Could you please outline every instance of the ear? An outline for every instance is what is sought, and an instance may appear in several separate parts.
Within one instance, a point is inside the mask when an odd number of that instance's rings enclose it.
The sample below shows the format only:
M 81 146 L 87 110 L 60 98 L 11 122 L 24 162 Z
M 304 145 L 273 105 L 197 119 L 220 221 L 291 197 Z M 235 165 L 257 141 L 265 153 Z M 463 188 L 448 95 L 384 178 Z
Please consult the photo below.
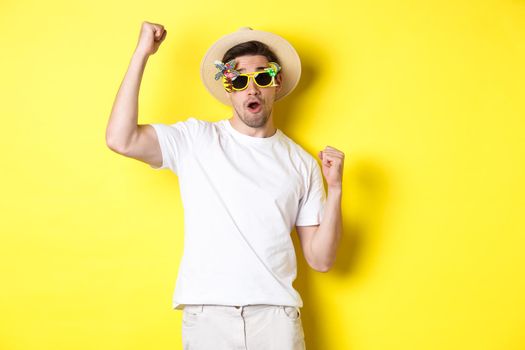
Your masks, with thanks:
M 282 75 L 280 72 L 276 75 L 275 80 L 278 85 L 276 88 L 276 91 L 279 91 L 282 87 Z
M 229 93 L 224 89 L 223 88 L 223 93 L 225 94 L 227 99 L 230 100 L 231 103 L 231 93 Z

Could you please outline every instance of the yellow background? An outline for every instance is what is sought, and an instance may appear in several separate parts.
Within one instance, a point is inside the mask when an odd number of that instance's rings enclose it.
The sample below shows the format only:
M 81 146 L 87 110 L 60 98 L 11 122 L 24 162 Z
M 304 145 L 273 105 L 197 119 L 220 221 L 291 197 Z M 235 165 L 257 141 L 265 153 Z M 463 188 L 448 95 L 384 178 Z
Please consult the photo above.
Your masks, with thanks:
M 125 73 L 138 38 L 142 20 L 163 24 L 169 33 L 158 52 L 149 59 L 142 82 L 139 103 L 139 123 L 172 123 L 192 116 L 211 121 L 230 117 L 230 110 L 210 97 L 199 79 L 199 64 L 207 48 L 218 38 L 243 26 L 279 33 L 295 46 L 303 61 L 303 75 L 297 90 L 275 106 L 275 124 L 313 155 L 328 144 L 346 153 L 343 197 L 344 233 L 335 267 L 325 274 L 309 269 L 299 251 L 299 277 L 295 284 L 304 298 L 303 319 L 308 350 L 340 349 L 357 350 L 525 349 L 525 229 L 525 128 L 525 1 L 370 1 L 310 2 L 154 1 L 1 1 L 0 6 L 0 91 L 1 139 L 0 348 L 8 350 L 45 349 L 181 349 L 181 313 L 171 309 L 171 299 L 182 249 L 183 210 L 175 173 L 153 170 L 146 164 L 114 153 L 105 145 L 105 130 L 115 96 Z

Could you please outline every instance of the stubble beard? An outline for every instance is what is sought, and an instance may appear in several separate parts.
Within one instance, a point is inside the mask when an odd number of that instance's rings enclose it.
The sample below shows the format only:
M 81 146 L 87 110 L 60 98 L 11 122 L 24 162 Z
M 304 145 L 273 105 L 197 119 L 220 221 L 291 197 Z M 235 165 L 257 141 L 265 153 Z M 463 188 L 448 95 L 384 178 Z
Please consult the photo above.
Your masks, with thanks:
M 267 112 L 266 112 L 264 108 L 259 112 L 260 113 L 254 114 L 244 110 L 240 111 L 243 113 L 239 113 L 239 110 L 236 109 L 237 114 L 243 123 L 248 126 L 252 128 L 259 128 L 265 126 L 268 120 L 271 113 L 271 111 Z

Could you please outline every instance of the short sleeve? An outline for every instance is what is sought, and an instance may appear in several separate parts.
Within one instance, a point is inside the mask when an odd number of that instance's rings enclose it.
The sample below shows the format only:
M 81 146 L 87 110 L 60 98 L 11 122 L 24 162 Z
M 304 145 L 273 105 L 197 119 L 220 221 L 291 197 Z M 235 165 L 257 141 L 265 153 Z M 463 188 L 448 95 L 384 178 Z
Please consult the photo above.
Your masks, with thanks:
M 306 188 L 304 196 L 300 200 L 298 213 L 295 225 L 300 226 L 317 225 L 321 223 L 323 215 L 326 197 L 323 180 L 320 167 L 317 161 L 313 160 L 309 173 L 306 178 Z
M 156 170 L 165 169 L 170 169 L 177 175 L 179 172 L 180 165 L 184 156 L 189 154 L 199 127 L 199 121 L 192 117 L 191 117 L 184 121 L 180 121 L 170 125 L 160 123 L 150 124 L 156 132 L 158 139 L 162 155 L 162 164 L 160 167 L 156 167 L 150 164 L 150 167 Z

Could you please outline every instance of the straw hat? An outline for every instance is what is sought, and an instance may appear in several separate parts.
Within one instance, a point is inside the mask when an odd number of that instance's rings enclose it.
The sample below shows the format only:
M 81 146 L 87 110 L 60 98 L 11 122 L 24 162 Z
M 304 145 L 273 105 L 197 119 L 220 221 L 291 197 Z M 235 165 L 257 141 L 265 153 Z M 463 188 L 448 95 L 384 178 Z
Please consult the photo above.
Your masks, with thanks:
M 236 45 L 247 41 L 256 40 L 265 44 L 274 52 L 278 59 L 281 67 L 282 81 L 282 88 L 276 93 L 275 101 L 276 101 L 286 96 L 293 91 L 299 81 L 301 73 L 301 64 L 299 56 L 293 46 L 286 40 L 280 36 L 267 31 L 254 30 L 249 27 L 242 27 L 237 31 L 219 38 L 208 50 L 204 56 L 201 63 L 201 78 L 208 91 L 218 100 L 224 104 L 231 105 L 223 86 L 222 81 L 213 79 L 218 70 L 214 64 L 214 60 L 222 60 L 223 56 L 227 50 Z

